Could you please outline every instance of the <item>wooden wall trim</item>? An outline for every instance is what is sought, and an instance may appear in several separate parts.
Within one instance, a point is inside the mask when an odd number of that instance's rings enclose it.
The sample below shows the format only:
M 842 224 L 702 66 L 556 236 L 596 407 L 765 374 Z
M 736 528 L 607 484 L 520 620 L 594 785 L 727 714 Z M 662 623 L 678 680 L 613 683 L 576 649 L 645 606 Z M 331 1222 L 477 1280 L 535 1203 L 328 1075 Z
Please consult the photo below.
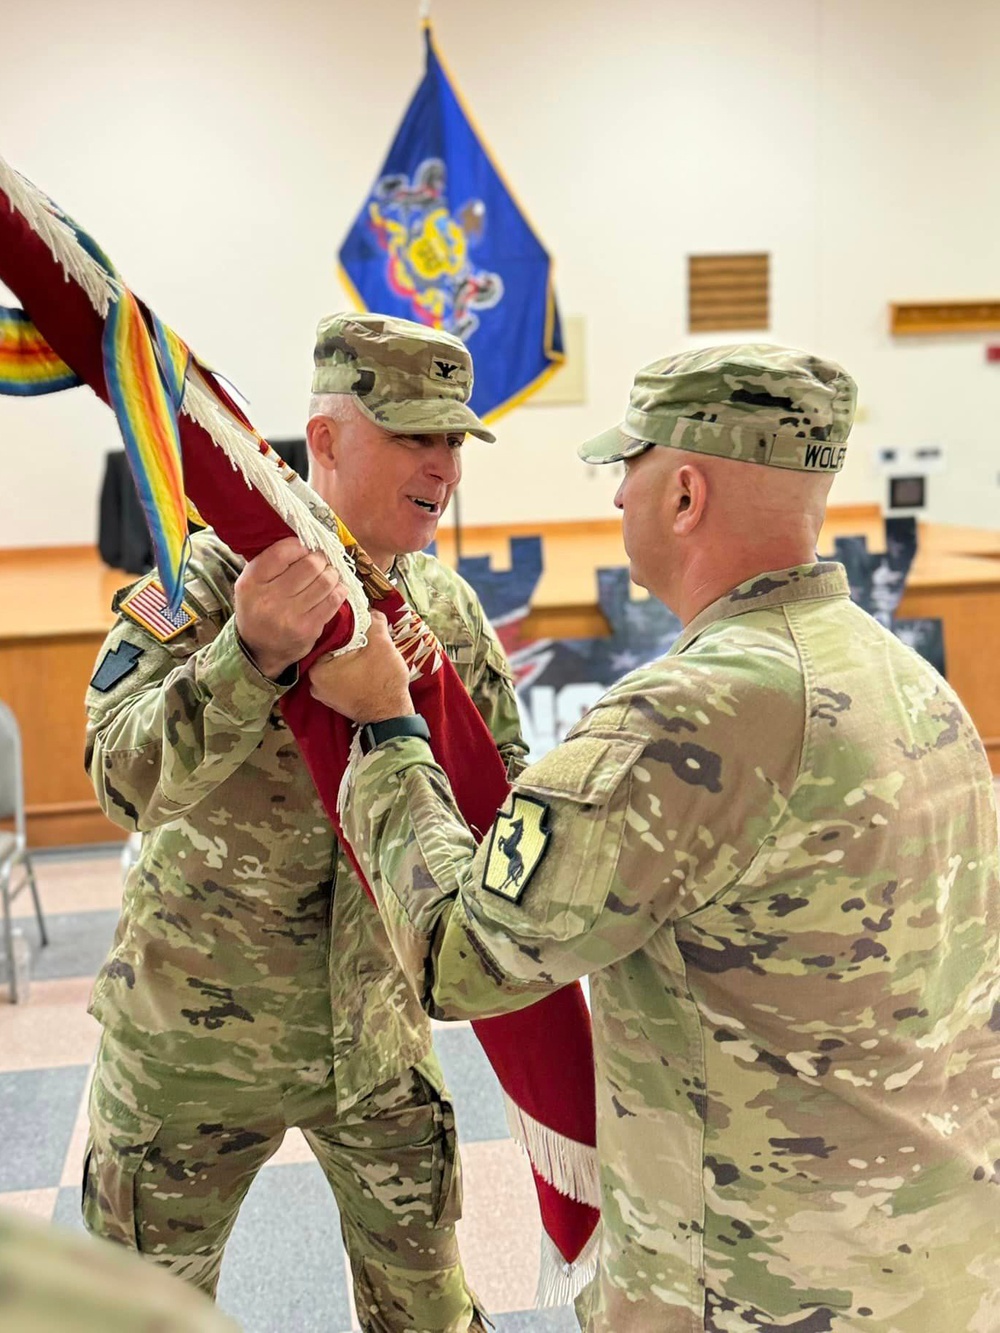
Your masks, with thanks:
M 45 563 L 53 561 L 96 554 L 97 546 L 92 544 L 34 547 L 0 547 L 0 564 L 16 562 L 21 563 Z
M 890 303 L 890 329 L 895 336 L 954 334 L 996 331 L 1000 328 L 1000 300 L 982 299 L 944 302 Z
M 55 802 L 42 805 L 38 804 L 26 805 L 25 811 L 27 819 L 54 816 L 69 816 L 99 812 L 105 819 L 96 799 L 71 801 Z
M 462 542 L 464 547 L 471 551 L 475 543 L 502 535 L 513 536 L 562 536 L 573 537 L 596 533 L 617 533 L 621 527 L 621 518 L 610 516 L 606 518 L 518 522 L 468 525 L 462 525 Z M 860 503 L 828 507 L 827 519 L 837 523 L 846 522 L 878 523 L 882 516 L 882 509 L 878 503 Z M 441 526 L 438 531 L 438 544 L 452 547 L 454 530 L 452 526 Z
M 621 525 L 621 518 L 610 515 L 603 518 L 558 520 L 462 525 L 463 545 L 501 534 L 514 536 L 580 535 L 595 531 L 618 531 Z M 91 544 L 41 547 L 0 547 L 0 565 L 12 563 L 41 564 L 74 558 L 97 556 L 97 546 Z M 828 518 L 835 521 L 877 522 L 883 513 L 878 503 L 830 505 L 827 512 Z M 452 545 L 453 527 L 444 524 L 439 530 L 439 542 L 442 538 Z M 123 582 L 133 576 L 122 573 Z

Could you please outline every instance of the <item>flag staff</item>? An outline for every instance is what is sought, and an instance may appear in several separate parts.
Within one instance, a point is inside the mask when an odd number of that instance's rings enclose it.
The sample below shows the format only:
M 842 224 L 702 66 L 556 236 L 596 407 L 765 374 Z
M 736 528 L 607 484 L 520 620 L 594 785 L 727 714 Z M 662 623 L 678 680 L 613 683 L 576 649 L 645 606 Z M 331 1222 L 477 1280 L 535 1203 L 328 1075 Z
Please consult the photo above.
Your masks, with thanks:
M 454 562 L 457 569 L 462 557 L 462 525 L 459 489 L 457 486 L 452 496 L 453 516 L 454 550 Z M 418 9 L 418 16 L 421 24 L 429 24 L 431 12 L 431 0 L 419 0 Z
M 459 494 L 459 487 L 456 488 L 452 495 L 454 544 L 455 548 L 455 567 L 458 568 L 462 556 L 461 537 L 461 514 Z

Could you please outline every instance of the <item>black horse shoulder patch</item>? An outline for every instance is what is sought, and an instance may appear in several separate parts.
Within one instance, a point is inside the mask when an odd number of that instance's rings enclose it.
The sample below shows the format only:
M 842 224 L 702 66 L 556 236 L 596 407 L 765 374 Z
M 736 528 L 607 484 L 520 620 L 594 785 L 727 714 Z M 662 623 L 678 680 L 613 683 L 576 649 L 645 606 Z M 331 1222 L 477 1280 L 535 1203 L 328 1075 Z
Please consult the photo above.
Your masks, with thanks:
M 493 828 L 483 879 L 484 888 L 514 903 L 519 902 L 532 875 L 540 863 L 547 849 L 550 835 L 548 826 L 549 806 L 531 797 L 514 793 L 510 811 L 501 811 Z

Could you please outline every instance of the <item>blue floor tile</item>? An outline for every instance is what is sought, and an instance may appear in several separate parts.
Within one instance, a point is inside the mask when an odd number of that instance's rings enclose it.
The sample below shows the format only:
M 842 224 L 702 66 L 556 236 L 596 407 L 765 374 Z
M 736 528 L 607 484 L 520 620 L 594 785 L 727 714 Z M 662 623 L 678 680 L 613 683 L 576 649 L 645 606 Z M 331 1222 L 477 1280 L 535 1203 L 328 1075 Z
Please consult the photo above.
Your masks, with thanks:
M 50 1188 L 59 1184 L 69 1141 L 88 1074 L 86 1065 L 61 1068 L 0 1073 L 0 1187 L 0 1192 Z
M 472 1028 L 441 1028 L 434 1031 L 434 1045 L 443 1067 L 449 1091 L 455 1102 L 459 1142 L 472 1142 L 503 1139 L 509 1137 L 500 1085 Z
M 39 947 L 36 923 L 30 918 L 18 923 L 28 939 L 32 952 L 31 977 L 37 980 L 48 980 L 96 975 L 106 958 L 111 945 L 119 914 L 116 909 L 46 915 L 50 944 L 44 948 Z
M 322 1174 L 313 1163 L 265 1168 L 254 1183 L 242 1208 L 227 1249 L 220 1283 L 219 1304 L 240 1323 L 246 1333 L 349 1333 L 350 1321 L 337 1209 Z M 489 1313 L 498 1333 L 578 1333 L 578 1323 L 570 1306 L 554 1310 Z M 59 1192 L 52 1222 L 82 1231 L 78 1188 L 65 1186 Z
M 337 1207 L 328 1184 L 316 1163 L 269 1167 L 259 1174 L 246 1198 L 226 1250 L 219 1290 L 219 1303 L 249 1333 L 344 1333 L 350 1329 L 350 1311 Z
M 82 1219 L 81 1206 L 81 1189 L 76 1185 L 61 1187 L 58 1194 L 51 1222 L 60 1226 L 80 1231 L 85 1231 Z
M 541 1311 L 523 1311 L 491 1316 L 496 1326 L 496 1333 L 579 1333 L 579 1324 L 571 1307 L 562 1307 Z
M 34 863 L 43 867 L 47 864 L 84 861 L 106 861 L 111 868 L 120 867 L 123 843 L 120 841 L 113 842 L 41 848 L 31 851 L 31 856 Z

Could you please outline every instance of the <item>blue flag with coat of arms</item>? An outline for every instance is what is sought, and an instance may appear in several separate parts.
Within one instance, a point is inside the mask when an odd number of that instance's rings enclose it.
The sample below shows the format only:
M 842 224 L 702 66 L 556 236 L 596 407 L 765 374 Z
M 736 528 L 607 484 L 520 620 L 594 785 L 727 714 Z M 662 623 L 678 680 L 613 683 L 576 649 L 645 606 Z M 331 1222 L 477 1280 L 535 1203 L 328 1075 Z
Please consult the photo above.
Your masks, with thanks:
M 563 363 L 565 353 L 552 280 L 552 261 L 521 210 L 475 128 L 435 48 L 429 23 L 425 23 L 426 69 L 373 186 L 339 250 L 341 276 L 359 307 L 412 320 L 455 334 L 467 344 L 474 360 L 474 390 L 469 404 L 480 417 L 495 416 L 528 397 Z

